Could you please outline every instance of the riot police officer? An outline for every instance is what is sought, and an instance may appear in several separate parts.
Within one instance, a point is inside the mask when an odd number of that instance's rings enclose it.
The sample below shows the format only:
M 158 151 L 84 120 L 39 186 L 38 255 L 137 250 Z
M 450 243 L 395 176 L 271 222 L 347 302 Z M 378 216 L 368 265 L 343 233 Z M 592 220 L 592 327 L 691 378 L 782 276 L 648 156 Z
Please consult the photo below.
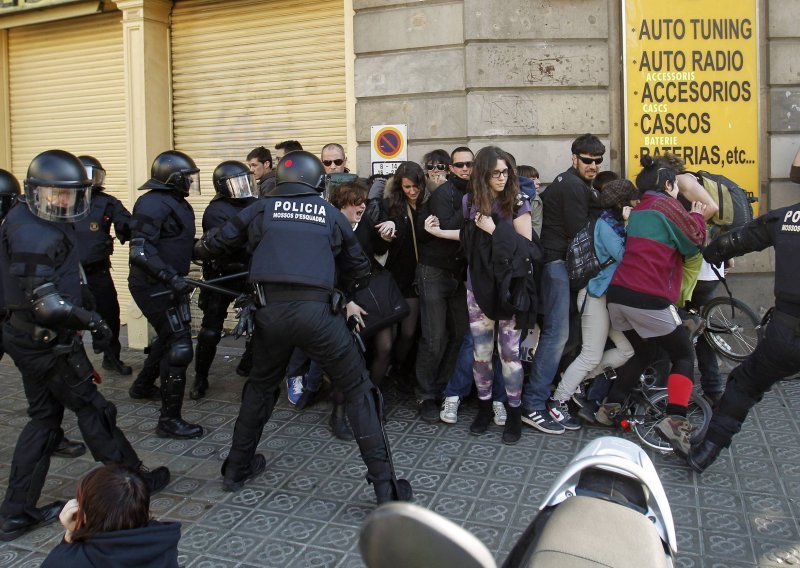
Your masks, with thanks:
M 192 192 L 199 193 L 199 170 L 191 158 L 180 151 L 166 151 L 157 156 L 151 167 L 151 177 L 140 189 L 148 191 L 137 199 L 133 211 L 131 230 L 129 289 L 136 303 L 157 334 L 157 338 L 152 342 L 142 370 L 129 390 L 131 398 L 151 398 L 157 392 L 154 382 L 160 376 L 162 406 L 156 430 L 158 436 L 181 439 L 198 438 L 204 433 L 201 426 L 182 420 L 181 413 L 186 383 L 186 369 L 192 360 L 193 352 L 190 323 L 189 293 L 192 289 L 184 279 L 189 271 L 195 234 L 195 219 L 193 209 L 186 197 Z
M 214 170 L 212 178 L 216 194 L 204 212 L 202 224 L 204 233 L 220 226 L 257 200 L 255 196 L 257 189 L 254 175 L 245 164 L 235 161 L 224 161 Z M 197 346 L 195 356 L 195 380 L 189 395 L 193 400 L 202 398 L 208 388 L 208 374 L 222 333 L 224 321 L 233 298 L 213 291 L 201 290 L 198 303 L 203 312 L 201 328 L 197 337 Z M 203 278 L 207 280 L 242 272 L 248 270 L 250 257 L 243 248 L 229 256 L 204 262 L 203 267 Z M 243 291 L 245 283 L 244 278 L 238 280 L 225 282 L 224 287 Z M 252 349 L 252 342 L 248 339 L 243 360 L 249 360 Z
M 123 245 L 130 237 L 130 213 L 117 198 L 104 192 L 105 170 L 97 159 L 91 156 L 79 156 L 92 182 L 92 191 L 89 214 L 83 219 L 75 224 L 78 240 L 80 261 L 86 276 L 88 288 L 94 298 L 96 310 L 108 324 L 113 334 L 110 345 L 104 354 L 102 365 L 103 369 L 115 371 L 122 375 L 131 375 L 132 369 L 120 360 L 121 345 L 119 340 L 120 324 L 120 310 L 116 288 L 110 273 L 111 267 L 110 257 L 113 252 L 113 240 L 110 234 L 110 227 L 114 225 L 116 236 Z
M 80 267 L 73 223 L 85 217 L 89 210 L 91 183 L 81 162 L 73 155 L 61 150 L 50 150 L 38 155 L 30 164 L 25 181 L 26 207 L 12 207 L 0 229 L 0 267 L 10 316 L 4 325 L 3 343 L 21 373 L 30 419 L 19 436 L 10 468 L 9 484 L 0 510 L 0 540 L 13 540 L 25 532 L 57 518 L 64 502 L 58 502 L 36 507 L 49 468 L 50 454 L 64 436 L 61 426 L 65 406 L 76 413 L 79 428 L 94 458 L 106 464 L 121 464 L 140 471 L 153 492 L 162 488 L 169 482 L 169 471 L 162 466 L 151 472 L 143 471 L 138 456 L 116 424 L 116 408 L 99 393 L 93 381 L 94 373 L 77 330 L 90 330 L 95 345 L 106 346 L 111 337 L 111 330 L 98 314 L 81 307 Z
M 0 169 L 0 223 L 4 219 L 13 206 L 17 204 L 21 191 L 18 180 L 11 173 L 4 170 Z M 9 313 L 5 305 L 5 295 L 3 291 L 3 282 L 0 278 L 0 321 L 5 321 Z M 2 345 L 2 327 L 0 327 L 0 358 L 2 358 L 4 351 Z
M 716 265 L 733 257 L 772 246 L 775 250 L 775 308 L 765 335 L 751 355 L 731 372 L 723 395 L 715 407 L 711 423 L 704 439 L 692 445 L 686 460 L 696 470 L 702 472 L 715 461 L 722 449 L 730 446 L 733 436 L 738 433 L 749 411 L 778 380 L 794 375 L 800 371 L 800 286 L 796 280 L 800 270 L 800 202 L 793 205 L 768 212 L 741 228 L 717 237 L 704 249 L 703 256 L 708 263 Z
M 411 498 L 411 488 L 407 481 L 397 479 L 393 470 L 387 441 L 379 416 L 382 406 L 378 389 L 371 383 L 364 359 L 340 312 L 344 305 L 340 294 L 334 288 L 338 275 L 338 284 L 347 291 L 365 285 L 369 278 L 370 264 L 344 215 L 318 194 L 325 189 L 325 170 L 317 157 L 302 150 L 285 155 L 278 164 L 274 191 L 247 208 L 216 231 L 205 234 L 195 247 L 197 258 L 220 257 L 246 245 L 253 251 L 249 279 L 256 285 L 259 308 L 255 313 L 253 367 L 243 390 L 241 408 L 236 423 L 230 452 L 222 467 L 223 489 L 235 492 L 249 479 L 265 471 L 265 456 L 254 453 L 265 424 L 273 411 L 287 364 L 294 347 L 300 347 L 314 360 L 319 361 L 334 383 L 345 395 L 348 417 L 368 471 L 367 480 L 373 484 L 378 502 Z

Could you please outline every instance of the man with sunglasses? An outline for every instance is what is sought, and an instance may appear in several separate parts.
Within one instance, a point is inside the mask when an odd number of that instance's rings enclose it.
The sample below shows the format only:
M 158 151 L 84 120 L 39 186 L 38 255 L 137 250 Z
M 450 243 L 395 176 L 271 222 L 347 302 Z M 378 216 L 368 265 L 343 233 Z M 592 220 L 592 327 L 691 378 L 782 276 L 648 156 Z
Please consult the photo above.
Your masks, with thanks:
M 444 388 L 453 373 L 457 356 L 468 328 L 468 317 L 466 300 L 465 275 L 466 262 L 461 253 L 460 242 L 437 238 L 425 231 L 418 231 L 419 259 L 416 276 L 416 284 L 420 299 L 421 336 L 419 341 L 416 365 L 416 391 L 421 417 L 428 422 L 439 422 L 440 410 L 436 399 L 442 396 Z M 467 188 L 473 165 L 473 153 L 468 147 L 458 147 L 451 154 L 450 174 L 447 181 L 433 192 L 429 201 L 430 213 L 438 218 L 442 229 L 461 229 L 463 225 L 462 200 Z
M 569 335 L 569 304 L 571 295 L 565 260 L 569 241 L 588 223 L 593 196 L 592 183 L 599 171 L 606 148 L 597 137 L 587 133 L 575 139 L 572 144 L 572 167 L 558 176 L 541 195 L 543 202 L 543 223 L 541 235 L 541 243 L 544 250 L 544 265 L 541 277 L 540 294 L 544 308 L 542 329 L 537 349 L 531 365 L 531 370 L 523 392 L 523 422 L 545 433 L 552 434 L 561 434 L 567 429 L 576 429 L 581 426 L 569 413 L 565 405 L 560 405 L 550 399 L 550 387 L 558 370 L 560 360 Z
M 347 159 L 343 148 L 340 144 L 334 143 L 329 143 L 324 146 L 321 151 L 321 160 L 327 174 L 340 173 L 345 173 L 349 171 L 347 168 Z

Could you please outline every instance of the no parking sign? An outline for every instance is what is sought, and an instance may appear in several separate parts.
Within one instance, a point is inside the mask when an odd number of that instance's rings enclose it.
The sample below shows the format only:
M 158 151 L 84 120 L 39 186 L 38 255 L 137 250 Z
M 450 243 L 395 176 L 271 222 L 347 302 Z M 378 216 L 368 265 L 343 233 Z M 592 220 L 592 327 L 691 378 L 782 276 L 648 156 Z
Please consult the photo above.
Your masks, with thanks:
M 390 175 L 396 170 L 400 163 L 407 160 L 407 124 L 397 125 L 379 125 L 371 127 L 371 152 L 372 174 Z

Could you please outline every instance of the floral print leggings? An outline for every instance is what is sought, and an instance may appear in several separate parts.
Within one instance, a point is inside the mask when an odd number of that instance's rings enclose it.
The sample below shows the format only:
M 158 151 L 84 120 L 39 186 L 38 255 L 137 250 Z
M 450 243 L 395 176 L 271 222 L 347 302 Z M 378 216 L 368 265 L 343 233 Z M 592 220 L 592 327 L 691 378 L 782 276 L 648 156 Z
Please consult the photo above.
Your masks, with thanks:
M 509 406 L 518 407 L 521 403 L 521 394 L 524 375 L 519 355 L 519 347 L 521 330 L 514 330 L 515 319 L 495 321 L 488 318 L 477 304 L 473 292 L 467 289 L 467 298 L 470 330 L 474 341 L 474 357 L 473 372 L 479 398 L 483 400 L 492 400 L 492 384 L 494 379 L 492 359 L 496 339 Z M 495 323 L 500 328 L 495 335 Z

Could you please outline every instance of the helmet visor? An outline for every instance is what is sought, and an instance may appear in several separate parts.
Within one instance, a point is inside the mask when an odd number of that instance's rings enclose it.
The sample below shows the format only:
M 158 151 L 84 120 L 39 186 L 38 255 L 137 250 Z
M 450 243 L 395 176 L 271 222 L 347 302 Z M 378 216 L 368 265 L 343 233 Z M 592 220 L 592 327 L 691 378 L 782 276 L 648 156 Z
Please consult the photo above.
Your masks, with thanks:
M 193 172 L 186 172 L 185 174 L 188 185 L 187 192 L 188 195 L 201 195 L 200 186 L 200 174 L 198 170 Z
M 249 172 L 247 173 L 243 173 L 237 176 L 231 177 L 224 180 L 225 185 L 229 191 L 229 195 L 231 198 L 238 199 L 253 197 L 256 192 L 256 185 L 254 173 Z
M 28 198 L 28 205 L 34 214 L 43 219 L 56 222 L 75 222 L 87 217 L 89 210 L 91 193 L 89 187 L 71 188 L 33 185 L 29 187 Z
M 103 187 L 105 179 L 106 173 L 104 169 L 95 167 L 94 166 L 86 165 L 85 167 L 87 175 L 92 182 L 92 187 Z

